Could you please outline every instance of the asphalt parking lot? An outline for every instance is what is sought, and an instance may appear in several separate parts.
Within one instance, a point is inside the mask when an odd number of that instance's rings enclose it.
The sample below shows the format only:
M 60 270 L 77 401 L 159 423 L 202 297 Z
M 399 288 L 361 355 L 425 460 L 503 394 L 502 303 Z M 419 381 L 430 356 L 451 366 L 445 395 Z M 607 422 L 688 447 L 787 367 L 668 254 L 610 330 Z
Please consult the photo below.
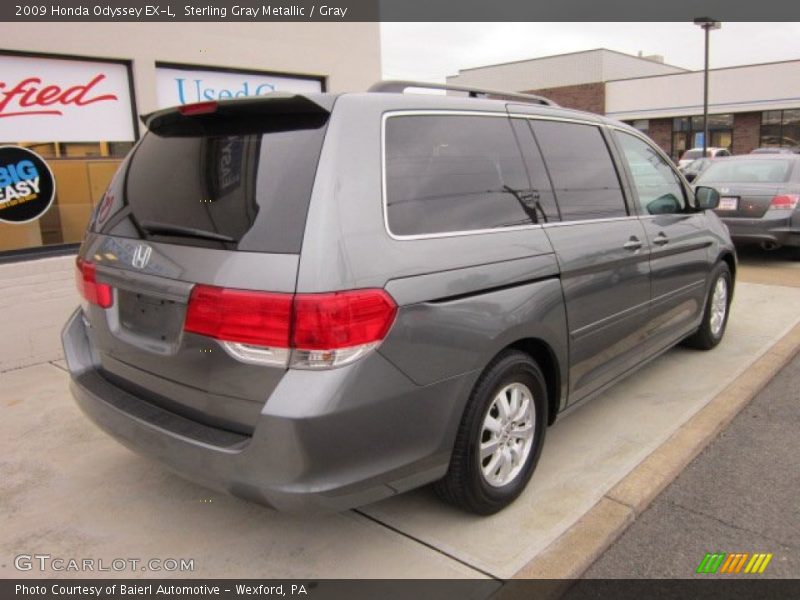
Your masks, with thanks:
M 797 500 L 797 491 L 800 487 L 800 455 L 797 451 L 798 402 L 800 398 L 800 354 L 794 359 L 737 417 L 609 549 L 583 576 L 590 578 L 694 578 L 727 577 L 723 574 L 695 573 L 706 553 L 767 553 L 773 555 L 765 566 L 763 577 L 796 579 L 800 574 L 800 507 Z
M 81 414 L 69 396 L 63 361 L 44 362 L 0 373 L 0 422 L 2 495 L 0 499 L 0 577 L 88 576 L 93 573 L 17 571 L 13 558 L 20 554 L 46 554 L 62 558 L 129 559 L 193 559 L 193 572 L 109 571 L 102 576 L 246 577 L 269 578 L 511 578 L 560 539 L 617 484 L 730 384 L 764 356 L 800 321 L 800 263 L 788 255 L 743 253 L 728 335 L 717 349 L 707 354 L 678 347 L 601 396 L 551 427 L 541 462 L 527 491 L 511 508 L 489 518 L 478 518 L 440 504 L 427 488 L 342 514 L 308 517 L 279 514 L 261 506 L 205 490 L 128 451 L 96 428 Z

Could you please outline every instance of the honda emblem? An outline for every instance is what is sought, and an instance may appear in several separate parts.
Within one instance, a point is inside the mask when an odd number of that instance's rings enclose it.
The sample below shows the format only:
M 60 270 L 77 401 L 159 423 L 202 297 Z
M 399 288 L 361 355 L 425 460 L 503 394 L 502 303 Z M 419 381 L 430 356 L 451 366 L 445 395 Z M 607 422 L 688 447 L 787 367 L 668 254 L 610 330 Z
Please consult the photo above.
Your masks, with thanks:
M 138 244 L 134 252 L 132 259 L 132 266 L 139 269 L 144 269 L 147 265 L 150 259 L 152 252 L 152 248 L 145 244 Z

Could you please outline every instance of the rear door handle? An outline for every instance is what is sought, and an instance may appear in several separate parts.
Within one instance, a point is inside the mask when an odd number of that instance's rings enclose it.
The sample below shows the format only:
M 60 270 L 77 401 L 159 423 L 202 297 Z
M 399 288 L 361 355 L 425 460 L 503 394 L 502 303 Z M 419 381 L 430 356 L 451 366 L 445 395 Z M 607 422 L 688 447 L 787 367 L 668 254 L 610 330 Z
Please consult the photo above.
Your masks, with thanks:
M 667 244 L 669 241 L 668 237 L 662 232 L 661 232 L 654 238 L 653 243 L 660 246 Z
M 643 243 L 635 236 L 631 236 L 630 240 L 623 245 L 624 249 L 633 251 L 641 249 Z

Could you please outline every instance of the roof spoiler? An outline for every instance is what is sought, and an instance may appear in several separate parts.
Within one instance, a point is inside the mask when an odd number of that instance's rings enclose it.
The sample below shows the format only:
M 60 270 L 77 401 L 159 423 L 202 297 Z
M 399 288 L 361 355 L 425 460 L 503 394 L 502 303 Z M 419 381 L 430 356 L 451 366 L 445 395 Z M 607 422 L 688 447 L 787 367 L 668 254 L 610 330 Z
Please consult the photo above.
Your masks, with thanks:
M 151 131 L 170 129 L 181 124 L 196 121 L 208 120 L 212 115 L 214 119 L 229 117 L 235 118 L 270 115 L 301 115 L 327 117 L 330 113 L 333 103 L 319 103 L 306 96 L 283 92 L 273 92 L 260 96 L 228 100 L 199 102 L 157 110 L 140 116 L 142 123 Z

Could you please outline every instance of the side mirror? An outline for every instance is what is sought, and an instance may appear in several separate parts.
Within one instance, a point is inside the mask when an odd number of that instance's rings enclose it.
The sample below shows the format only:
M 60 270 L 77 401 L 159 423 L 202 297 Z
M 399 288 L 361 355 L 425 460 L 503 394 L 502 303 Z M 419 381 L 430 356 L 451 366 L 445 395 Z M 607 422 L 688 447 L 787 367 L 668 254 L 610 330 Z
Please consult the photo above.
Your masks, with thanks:
M 715 188 L 704 186 L 699 186 L 694 190 L 697 206 L 700 210 L 712 210 L 718 207 L 720 199 L 720 194 Z
M 674 214 L 681 212 L 682 207 L 681 204 L 673 194 L 665 194 L 648 203 L 646 207 L 649 214 L 653 215 Z

